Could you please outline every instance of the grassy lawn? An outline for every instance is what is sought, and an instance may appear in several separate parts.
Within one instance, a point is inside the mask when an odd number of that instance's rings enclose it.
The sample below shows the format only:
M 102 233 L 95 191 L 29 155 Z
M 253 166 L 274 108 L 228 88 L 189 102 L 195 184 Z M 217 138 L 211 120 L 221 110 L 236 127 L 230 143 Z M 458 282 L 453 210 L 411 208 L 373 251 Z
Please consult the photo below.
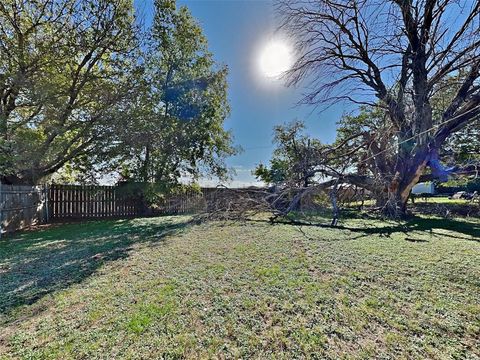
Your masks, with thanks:
M 461 205 L 470 204 L 471 202 L 470 200 L 462 199 L 451 199 L 447 196 L 441 196 L 423 197 L 419 196 L 414 199 L 415 203 L 428 203 L 432 204 Z M 374 206 L 376 201 L 372 200 L 365 200 L 364 203 L 365 206 Z M 349 204 L 352 206 L 356 206 L 360 205 L 361 201 L 356 201 Z M 412 204 L 411 198 L 408 200 L 408 204 Z
M 20 234 L 0 242 L 0 358 L 84 358 L 285 358 L 395 358 L 480 359 L 480 220 L 415 219 L 406 225 L 353 218 L 342 224 L 350 228 L 344 230 L 304 226 L 279 225 L 271 226 L 265 223 L 214 223 L 191 225 L 187 216 L 75 224 Z

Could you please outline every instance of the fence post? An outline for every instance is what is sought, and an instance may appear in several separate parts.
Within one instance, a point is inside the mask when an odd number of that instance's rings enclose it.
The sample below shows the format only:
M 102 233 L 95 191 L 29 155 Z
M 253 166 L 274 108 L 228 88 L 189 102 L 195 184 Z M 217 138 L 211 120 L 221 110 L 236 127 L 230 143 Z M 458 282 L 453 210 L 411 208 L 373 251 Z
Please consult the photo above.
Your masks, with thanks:
M 4 204 L 3 199 L 2 188 L 2 184 L 0 180 L 0 239 L 2 238 L 3 228 L 2 229 L 3 223 L 3 210 Z
M 49 191 L 48 184 L 44 184 L 44 196 L 45 202 L 44 200 L 45 218 L 44 216 L 45 223 L 49 223 Z

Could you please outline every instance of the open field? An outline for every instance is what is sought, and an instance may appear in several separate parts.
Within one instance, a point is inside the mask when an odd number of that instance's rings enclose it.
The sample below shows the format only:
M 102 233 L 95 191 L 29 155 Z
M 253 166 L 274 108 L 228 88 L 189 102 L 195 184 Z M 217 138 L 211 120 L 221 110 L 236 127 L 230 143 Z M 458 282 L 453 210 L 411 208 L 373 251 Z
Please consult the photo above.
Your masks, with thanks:
M 285 225 L 270 225 L 261 222 L 189 224 L 189 217 L 165 217 L 158 218 L 70 224 L 39 231 L 22 233 L 0 242 L 0 358 L 56 359 L 83 358 L 303 358 L 393 358 L 480 359 L 480 220 L 416 219 L 407 224 L 390 223 L 371 220 L 352 219 L 343 223 L 351 230 Z

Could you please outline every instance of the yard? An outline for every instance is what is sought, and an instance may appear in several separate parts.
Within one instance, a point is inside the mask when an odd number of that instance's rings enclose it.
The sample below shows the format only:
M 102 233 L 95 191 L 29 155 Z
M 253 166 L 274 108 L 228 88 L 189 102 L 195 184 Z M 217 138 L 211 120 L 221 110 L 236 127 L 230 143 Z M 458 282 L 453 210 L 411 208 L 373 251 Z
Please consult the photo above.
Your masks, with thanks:
M 351 219 L 343 223 L 349 229 L 329 229 L 309 226 L 271 225 L 261 222 L 238 223 L 228 222 L 193 224 L 188 217 L 177 217 L 108 221 L 64 225 L 19 234 L 0 241 L 0 358 L 85 358 L 302 358 L 394 358 L 479 359 L 480 353 L 480 221 L 433 218 L 417 218 L 405 224 L 365 219 Z

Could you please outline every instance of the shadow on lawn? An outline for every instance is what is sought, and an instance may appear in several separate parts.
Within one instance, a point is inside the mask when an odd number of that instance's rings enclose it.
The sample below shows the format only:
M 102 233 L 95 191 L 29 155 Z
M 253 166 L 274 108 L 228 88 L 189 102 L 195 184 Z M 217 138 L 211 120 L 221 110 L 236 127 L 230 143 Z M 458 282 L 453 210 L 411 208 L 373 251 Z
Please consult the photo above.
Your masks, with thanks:
M 399 233 L 404 233 L 406 241 L 415 242 L 428 242 L 428 240 L 413 237 L 413 235 L 437 235 L 454 239 L 459 239 L 480 242 L 480 222 L 476 221 L 448 219 L 442 218 L 427 218 L 415 216 L 404 222 L 398 222 L 392 225 L 373 226 L 371 221 L 380 219 L 368 216 L 361 216 L 352 212 L 344 214 L 345 219 L 366 219 L 365 225 L 360 227 L 355 227 L 343 225 L 338 225 L 334 227 L 330 225 L 327 217 L 319 219 L 316 217 L 312 219 L 307 216 L 301 217 L 292 217 L 285 220 L 276 220 L 276 223 L 290 225 L 320 227 L 332 229 L 346 230 L 360 235 L 350 238 L 350 240 L 354 240 L 373 235 L 389 237 L 394 234 Z M 249 220 L 251 221 L 268 223 L 268 220 Z M 438 230 L 445 230 L 453 233 L 449 233 L 444 231 L 440 232 Z M 345 240 L 345 238 L 339 238 L 339 240 Z
M 78 283 L 94 272 L 102 263 L 127 257 L 134 243 L 145 242 L 156 243 L 163 240 L 166 235 L 178 232 L 189 224 L 188 218 L 181 221 L 170 218 L 165 218 L 158 222 L 146 221 L 144 219 L 130 220 L 102 221 L 63 225 L 44 230 L 28 232 L 14 235 L 0 242 L 0 316 L 7 313 L 17 306 L 33 303 L 45 295 L 55 291 L 63 289 L 74 283 Z
M 388 237 L 395 233 L 403 233 L 407 236 L 405 240 L 413 242 L 427 242 L 426 240 L 413 238 L 409 236 L 415 233 L 422 233 L 428 235 L 440 235 L 444 237 L 449 237 L 455 239 L 467 240 L 480 242 L 480 222 L 462 221 L 452 219 L 434 218 L 426 218 L 414 217 L 405 223 L 399 223 L 393 226 L 377 227 L 353 228 L 349 228 L 347 229 L 353 232 L 357 232 L 363 234 L 356 238 L 372 235 L 386 236 Z M 439 233 L 438 230 L 445 230 L 465 235 L 465 236 L 443 232 Z

